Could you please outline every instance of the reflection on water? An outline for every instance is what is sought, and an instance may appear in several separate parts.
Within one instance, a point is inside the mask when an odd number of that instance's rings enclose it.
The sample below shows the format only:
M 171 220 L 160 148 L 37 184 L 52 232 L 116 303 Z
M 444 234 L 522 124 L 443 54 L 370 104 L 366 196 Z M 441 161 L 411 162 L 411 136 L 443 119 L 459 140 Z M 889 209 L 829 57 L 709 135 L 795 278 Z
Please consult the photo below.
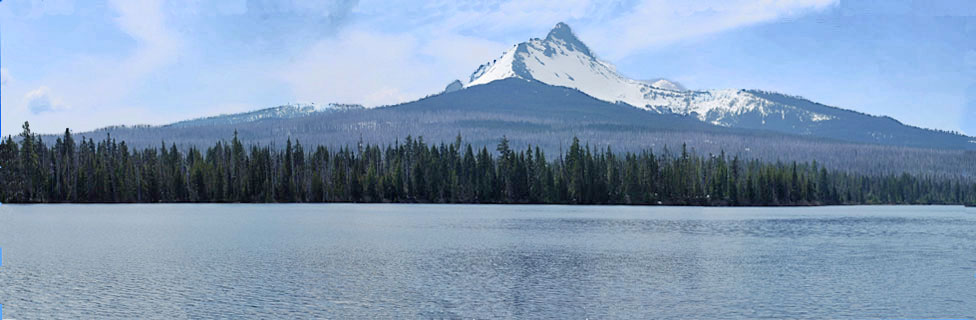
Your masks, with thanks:
M 6 318 L 177 318 L 242 317 L 265 318 L 896 318 L 976 318 L 976 212 L 953 207 L 708 208 L 415 205 L 169 205 L 17 206 L 0 206 L 0 243 L 4 255 L 0 275 L 0 298 Z

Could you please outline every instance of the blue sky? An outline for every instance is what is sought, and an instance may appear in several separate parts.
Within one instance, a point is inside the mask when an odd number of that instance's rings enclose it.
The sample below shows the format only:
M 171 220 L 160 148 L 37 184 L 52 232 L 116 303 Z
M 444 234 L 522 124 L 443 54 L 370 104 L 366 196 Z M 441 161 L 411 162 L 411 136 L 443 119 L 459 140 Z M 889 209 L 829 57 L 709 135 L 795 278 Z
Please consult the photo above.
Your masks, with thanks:
M 724 88 L 757 88 L 798 95 L 823 103 L 873 114 L 888 115 L 912 125 L 976 134 L 976 1 L 793 0 L 657 1 L 628 0 L 612 1 L 456 1 L 348 0 L 326 1 L 268 0 L 152 0 L 142 1 L 6 0 L 0 3 L 0 103 L 0 134 L 16 134 L 27 119 L 38 132 L 62 132 L 66 126 L 79 131 L 117 124 L 161 124 L 193 117 L 250 110 L 295 102 L 386 104 L 412 100 L 439 91 L 453 79 L 464 79 L 480 64 L 490 60 L 515 43 L 545 35 L 556 22 L 565 21 L 603 59 L 616 64 L 620 72 L 637 79 L 669 78 L 695 89 Z

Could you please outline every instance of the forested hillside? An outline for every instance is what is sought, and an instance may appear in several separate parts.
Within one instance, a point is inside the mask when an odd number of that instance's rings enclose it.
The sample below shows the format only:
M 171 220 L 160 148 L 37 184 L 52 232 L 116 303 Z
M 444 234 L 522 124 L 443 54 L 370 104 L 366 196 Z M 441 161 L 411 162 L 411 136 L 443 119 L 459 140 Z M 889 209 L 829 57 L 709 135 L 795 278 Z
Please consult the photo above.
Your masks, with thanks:
M 87 139 L 103 140 L 110 136 L 119 141 L 125 141 L 130 148 L 158 147 L 162 143 L 175 144 L 182 153 L 190 148 L 205 149 L 219 142 L 227 143 L 236 130 L 244 145 L 262 145 L 280 151 L 288 139 L 299 140 L 308 145 L 321 145 L 333 149 L 361 142 L 376 145 L 391 144 L 408 136 L 422 136 L 430 143 L 451 143 L 459 133 L 475 148 L 487 147 L 493 149 L 499 136 L 508 136 L 513 148 L 539 147 L 548 154 L 564 153 L 576 136 L 598 150 L 611 146 L 618 152 L 639 152 L 651 149 L 662 151 L 665 146 L 677 147 L 683 144 L 700 154 L 725 152 L 749 160 L 756 159 L 768 162 L 816 162 L 829 169 L 874 175 L 909 173 L 921 175 L 954 175 L 976 179 L 976 153 L 962 150 L 932 149 L 848 142 L 772 132 L 718 127 L 685 116 L 656 114 L 628 106 L 599 101 L 576 90 L 518 79 L 506 79 L 458 91 L 437 95 L 400 105 L 371 109 L 359 109 L 330 113 L 314 113 L 307 116 L 287 119 L 264 119 L 252 122 L 189 127 L 116 127 L 76 134 Z M 50 147 L 61 134 L 42 136 Z
M 494 149 L 473 147 L 458 136 L 453 143 L 428 144 L 421 138 L 410 138 L 384 145 L 362 144 L 333 148 L 319 145 L 307 149 L 298 141 L 287 140 L 283 148 L 260 145 L 245 146 L 236 134 L 229 143 L 220 142 L 203 150 L 192 146 L 183 152 L 174 145 L 134 149 L 115 139 L 75 141 L 69 130 L 49 147 L 25 123 L 19 142 L 9 137 L 0 144 L 0 201 L 22 203 L 59 202 L 381 202 L 458 203 L 642 204 L 697 205 L 813 205 L 836 204 L 959 204 L 976 202 L 976 184 L 950 176 L 914 175 L 905 174 L 863 175 L 828 169 L 815 162 L 760 162 L 723 154 L 694 154 L 685 148 L 616 153 L 610 147 L 595 149 L 573 137 L 565 152 L 551 156 L 538 147 L 513 148 L 508 139 L 502 136 Z

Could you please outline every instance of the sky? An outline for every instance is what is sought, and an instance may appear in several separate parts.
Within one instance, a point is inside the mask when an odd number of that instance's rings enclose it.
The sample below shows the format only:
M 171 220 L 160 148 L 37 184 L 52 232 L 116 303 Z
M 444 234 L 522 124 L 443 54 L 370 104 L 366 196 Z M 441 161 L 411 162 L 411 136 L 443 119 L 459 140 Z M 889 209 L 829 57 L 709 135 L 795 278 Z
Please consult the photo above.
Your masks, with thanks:
M 359 103 L 372 107 L 408 101 L 439 92 L 454 79 L 466 80 L 475 69 L 518 42 L 543 37 L 558 21 L 566 22 L 600 59 L 616 64 L 619 72 L 636 79 L 670 78 L 692 89 L 738 88 L 770 90 L 800 96 L 822 103 L 876 115 L 888 115 L 910 125 L 976 134 L 976 1 L 964 0 L 704 0 L 700 1 L 622 0 L 507 1 L 497 0 L 342 0 L 310 1 L 288 0 L 2 0 L 0 12 L 0 134 L 17 134 L 26 120 L 35 132 L 85 131 L 110 125 L 165 124 L 189 118 L 246 111 L 292 103 Z

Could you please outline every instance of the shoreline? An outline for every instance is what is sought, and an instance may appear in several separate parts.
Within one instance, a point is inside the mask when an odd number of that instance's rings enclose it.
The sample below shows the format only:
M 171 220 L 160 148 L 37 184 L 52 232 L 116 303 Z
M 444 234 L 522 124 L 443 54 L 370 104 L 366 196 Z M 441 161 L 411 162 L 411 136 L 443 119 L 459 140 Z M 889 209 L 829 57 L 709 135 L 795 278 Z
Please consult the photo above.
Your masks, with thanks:
M 723 205 L 689 205 L 667 204 L 572 204 L 550 203 L 435 203 L 413 202 L 300 202 L 278 203 L 253 203 L 231 202 L 114 202 L 101 203 L 97 202 L 79 202 L 75 203 L 65 202 L 53 202 L 51 203 L 2 203 L 0 206 L 101 206 L 128 205 L 177 205 L 181 206 L 198 205 L 231 205 L 238 206 L 265 205 L 272 206 L 319 205 L 394 205 L 417 206 L 537 206 L 541 207 L 550 206 L 575 207 L 636 207 L 659 208 L 818 208 L 841 207 L 949 207 L 976 208 L 976 206 L 960 204 L 940 204 L 936 203 L 926 204 L 838 204 L 816 205 L 753 205 L 745 206 Z

